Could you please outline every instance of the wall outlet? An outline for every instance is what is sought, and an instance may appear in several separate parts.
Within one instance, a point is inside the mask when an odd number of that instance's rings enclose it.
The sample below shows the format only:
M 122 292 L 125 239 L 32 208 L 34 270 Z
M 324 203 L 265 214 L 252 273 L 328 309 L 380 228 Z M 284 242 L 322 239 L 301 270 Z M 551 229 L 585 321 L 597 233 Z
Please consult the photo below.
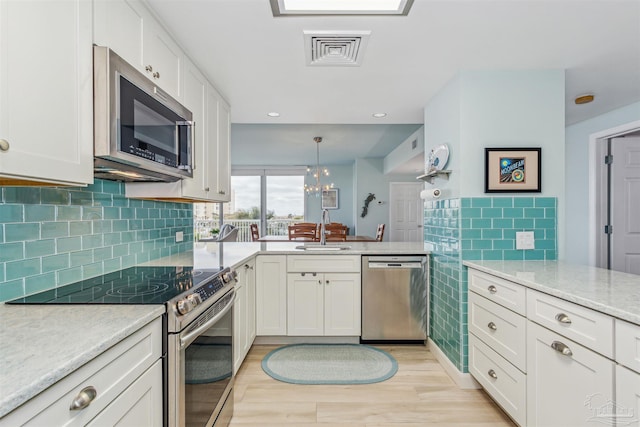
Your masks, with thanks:
M 184 233 L 181 231 L 177 232 L 176 231 L 175 238 L 176 243 L 181 242 L 184 240 Z
M 535 249 L 534 240 L 534 231 L 527 231 L 525 232 L 516 232 L 516 250 L 526 250 Z

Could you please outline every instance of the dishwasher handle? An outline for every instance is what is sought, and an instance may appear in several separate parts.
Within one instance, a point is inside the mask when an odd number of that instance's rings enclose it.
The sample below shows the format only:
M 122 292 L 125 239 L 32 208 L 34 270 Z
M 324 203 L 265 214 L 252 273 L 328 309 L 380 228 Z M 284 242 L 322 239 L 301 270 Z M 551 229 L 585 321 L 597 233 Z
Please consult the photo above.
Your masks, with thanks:
M 423 266 L 421 262 L 373 262 L 369 261 L 368 264 L 368 269 L 421 269 Z

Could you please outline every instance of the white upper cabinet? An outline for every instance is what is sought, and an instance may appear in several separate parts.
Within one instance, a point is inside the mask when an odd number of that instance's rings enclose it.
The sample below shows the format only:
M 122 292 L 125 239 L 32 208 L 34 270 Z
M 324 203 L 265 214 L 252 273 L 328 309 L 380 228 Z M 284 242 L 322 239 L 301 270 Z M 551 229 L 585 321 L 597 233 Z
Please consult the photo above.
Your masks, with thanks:
M 209 177 L 210 187 L 211 192 L 210 196 L 211 200 L 219 202 L 228 202 L 230 199 L 230 110 L 227 104 L 213 87 L 209 85 L 207 100 L 207 142 L 209 153 L 208 163 L 215 165 L 214 169 Z
M 80 0 L 54 0 L 43 2 L 21 1 L 0 1 L 0 185 L 15 185 L 29 181 L 53 183 L 61 185 L 85 185 L 93 182 L 93 81 L 91 2 Z
M 184 55 L 180 48 L 160 25 L 149 11 L 140 1 L 132 0 L 95 0 L 94 5 L 94 18 L 95 22 L 94 37 L 94 44 L 109 47 L 174 98 L 182 101 L 181 83 Z

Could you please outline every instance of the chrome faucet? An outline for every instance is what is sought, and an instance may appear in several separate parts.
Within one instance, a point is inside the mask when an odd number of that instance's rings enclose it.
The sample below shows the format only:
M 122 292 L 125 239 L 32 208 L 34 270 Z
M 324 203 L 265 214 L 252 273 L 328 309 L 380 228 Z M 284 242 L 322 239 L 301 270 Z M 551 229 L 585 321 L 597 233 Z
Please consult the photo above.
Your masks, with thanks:
M 322 217 L 320 231 L 320 245 L 326 245 L 326 235 L 325 224 L 330 223 L 330 217 L 329 212 L 327 209 L 323 209 L 322 212 Z

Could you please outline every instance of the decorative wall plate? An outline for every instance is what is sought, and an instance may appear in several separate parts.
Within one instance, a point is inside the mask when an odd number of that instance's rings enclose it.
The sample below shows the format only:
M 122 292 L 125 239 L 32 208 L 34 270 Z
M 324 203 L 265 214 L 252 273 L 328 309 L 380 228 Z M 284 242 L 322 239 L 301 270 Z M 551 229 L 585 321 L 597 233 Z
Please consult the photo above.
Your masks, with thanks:
M 442 144 L 432 149 L 428 156 L 427 165 L 427 172 L 443 170 L 448 160 L 449 154 L 449 149 L 447 144 Z

